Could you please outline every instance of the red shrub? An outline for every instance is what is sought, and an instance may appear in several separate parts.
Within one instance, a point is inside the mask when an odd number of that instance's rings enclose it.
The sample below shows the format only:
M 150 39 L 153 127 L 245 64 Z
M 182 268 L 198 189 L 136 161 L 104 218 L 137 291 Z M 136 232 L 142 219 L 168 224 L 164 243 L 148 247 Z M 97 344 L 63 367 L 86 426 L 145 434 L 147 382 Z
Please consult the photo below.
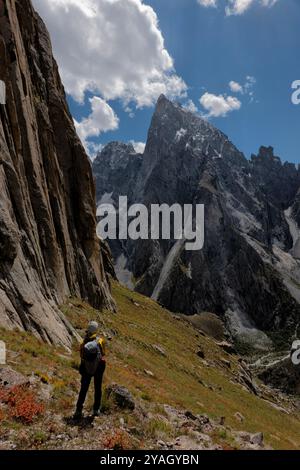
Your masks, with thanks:
M 32 391 L 28 387 L 24 386 L 16 386 L 10 389 L 0 389 L 0 400 L 9 406 L 9 412 L 10 416 L 23 422 L 26 424 L 29 424 L 33 422 L 34 418 L 44 412 L 44 405 L 37 401 Z
M 103 444 L 106 449 L 117 450 L 128 450 L 132 447 L 131 446 L 130 440 L 128 434 L 121 430 L 116 430 L 118 431 L 112 431 L 106 438 Z

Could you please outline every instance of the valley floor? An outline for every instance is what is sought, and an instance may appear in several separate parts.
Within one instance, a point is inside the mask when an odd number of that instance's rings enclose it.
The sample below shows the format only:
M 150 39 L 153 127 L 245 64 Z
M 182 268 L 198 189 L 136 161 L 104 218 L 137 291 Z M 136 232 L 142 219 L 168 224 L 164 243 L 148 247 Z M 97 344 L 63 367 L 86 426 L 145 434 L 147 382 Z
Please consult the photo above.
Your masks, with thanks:
M 135 410 L 117 409 L 113 401 L 104 394 L 102 416 L 93 420 L 89 415 L 92 397 L 90 392 L 85 418 L 78 423 L 72 420 L 80 379 L 77 368 L 79 362 L 78 345 L 74 344 L 73 352 L 68 353 L 64 350 L 46 345 L 28 333 L 0 330 L 0 338 L 6 342 L 8 353 L 8 367 L 24 376 L 24 380 L 30 383 L 29 389 L 31 394 L 25 397 L 30 403 L 22 403 L 21 410 L 41 403 L 41 408 L 34 419 L 25 423 L 22 415 L 13 417 L 11 411 L 15 405 L 0 392 L 0 449 L 252 449 L 268 448 L 279 449 L 300 449 L 300 411 L 297 399 L 288 397 L 253 380 L 245 362 L 237 354 L 229 354 L 216 342 L 190 324 L 186 319 L 170 313 L 152 300 L 113 283 L 113 294 L 118 306 L 117 313 L 106 312 L 100 313 L 78 299 L 72 299 L 61 308 L 78 332 L 82 335 L 89 319 L 97 319 L 108 342 L 107 368 L 104 386 L 113 383 L 126 387 L 135 401 Z

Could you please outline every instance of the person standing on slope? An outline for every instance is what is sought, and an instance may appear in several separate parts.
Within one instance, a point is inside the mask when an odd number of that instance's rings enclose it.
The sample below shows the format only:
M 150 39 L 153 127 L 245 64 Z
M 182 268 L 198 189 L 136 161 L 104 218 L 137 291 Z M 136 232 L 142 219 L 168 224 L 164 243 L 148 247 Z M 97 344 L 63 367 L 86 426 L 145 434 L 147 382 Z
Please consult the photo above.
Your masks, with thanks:
M 83 416 L 82 412 L 87 393 L 91 382 L 92 377 L 94 377 L 94 399 L 93 416 L 96 417 L 100 415 L 102 392 L 102 383 L 106 365 L 105 358 L 105 340 L 98 335 L 99 326 L 97 322 L 91 321 L 88 326 L 85 337 L 80 347 L 80 352 L 81 362 L 79 370 L 81 377 L 81 387 L 74 416 L 74 419 L 79 419 Z

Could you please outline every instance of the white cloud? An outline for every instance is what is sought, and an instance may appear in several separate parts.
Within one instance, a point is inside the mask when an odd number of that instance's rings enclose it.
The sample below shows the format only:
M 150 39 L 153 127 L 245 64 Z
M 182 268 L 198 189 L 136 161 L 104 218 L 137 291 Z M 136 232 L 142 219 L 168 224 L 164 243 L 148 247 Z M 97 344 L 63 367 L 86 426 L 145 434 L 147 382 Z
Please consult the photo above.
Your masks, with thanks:
M 229 113 L 235 110 L 240 110 L 242 103 L 235 97 L 223 95 L 216 95 L 206 92 L 199 100 L 201 105 L 207 112 L 206 117 L 225 117 Z
M 229 86 L 230 90 L 234 93 L 238 93 L 246 95 L 253 96 L 254 95 L 253 88 L 256 83 L 256 81 L 255 77 L 251 76 L 247 76 L 244 84 L 242 85 L 239 83 L 233 80 L 229 82 Z
M 197 0 L 197 1 L 201 6 L 208 7 L 216 7 L 217 5 L 217 0 Z
M 227 0 L 227 4 L 225 10 L 227 16 L 236 15 L 241 15 L 245 13 L 253 4 L 258 4 L 264 7 L 271 7 L 276 4 L 278 0 Z M 205 7 L 214 7 L 218 6 L 220 0 L 197 0 L 197 3 Z
M 254 2 L 256 0 L 228 0 L 229 5 L 227 6 L 225 10 L 227 16 L 234 15 L 240 15 L 244 13 L 245 13 Z
M 91 161 L 93 162 L 99 153 L 103 150 L 104 146 L 102 143 L 88 142 L 87 145 L 88 149 L 88 153 Z
M 229 86 L 232 92 L 237 93 L 243 93 L 243 86 L 239 84 L 240 83 L 234 81 L 230 81 L 229 84 Z
M 80 122 L 75 121 L 77 132 L 83 143 L 88 151 L 90 151 L 88 139 L 91 137 L 99 137 L 102 132 L 106 132 L 112 130 L 116 130 L 119 125 L 119 120 L 117 116 L 111 107 L 101 98 L 95 96 L 89 100 L 91 104 L 91 114 Z
M 271 7 L 275 5 L 275 3 L 279 0 L 261 0 L 262 5 L 267 7 Z
M 183 105 L 184 110 L 185 109 L 193 113 L 197 113 L 198 111 L 198 109 L 194 102 L 190 99 Z
M 84 95 L 87 90 L 99 95 L 107 101 L 115 99 L 121 99 L 126 107 L 131 101 L 138 107 L 151 106 L 162 92 L 171 98 L 177 98 L 185 94 L 187 87 L 183 80 L 175 73 L 173 59 L 165 48 L 163 36 L 159 28 L 157 16 L 152 7 L 146 5 L 140 0 L 32 0 L 35 6 L 48 26 L 51 34 L 55 55 L 59 64 L 66 91 L 78 101 L 83 101 Z
M 246 78 L 246 82 L 244 86 L 244 89 L 248 90 L 252 88 L 253 88 L 253 87 L 256 83 L 256 78 L 252 76 L 249 76 L 249 74 Z
M 137 142 L 133 140 L 132 140 L 128 143 L 131 143 L 133 146 L 136 152 L 139 153 L 143 154 L 145 150 L 146 144 L 143 142 Z

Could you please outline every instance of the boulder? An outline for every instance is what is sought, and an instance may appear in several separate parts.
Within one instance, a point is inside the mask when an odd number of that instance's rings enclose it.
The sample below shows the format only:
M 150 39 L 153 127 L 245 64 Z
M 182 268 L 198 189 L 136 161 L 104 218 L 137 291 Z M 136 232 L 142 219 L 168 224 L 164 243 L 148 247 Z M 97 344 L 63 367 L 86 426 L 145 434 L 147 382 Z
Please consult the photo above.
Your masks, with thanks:
M 149 370 L 145 369 L 144 372 L 146 375 L 153 378 L 155 376 L 153 372 Z
M 260 433 L 253 434 L 250 439 L 250 443 L 254 445 L 263 446 L 264 442 L 264 436 L 262 432 L 258 432 Z
M 118 407 L 122 409 L 126 409 L 133 410 L 135 409 L 135 402 L 132 395 L 127 388 L 124 387 L 116 384 L 112 384 L 108 386 L 106 390 L 107 398 L 113 401 L 114 404 Z
M 167 356 L 165 349 L 160 345 L 154 344 L 153 343 L 152 347 L 156 352 L 165 357 Z
M 30 383 L 30 382 L 29 378 L 11 368 L 10 366 L 0 366 L 0 387 L 9 388 L 16 387 L 14 386 L 26 385 Z
M 237 412 L 234 414 L 234 418 L 235 417 L 237 421 L 241 422 L 241 423 L 245 421 L 245 417 L 239 412 Z
M 217 342 L 217 345 L 225 351 L 226 353 L 231 354 L 235 354 L 236 352 L 234 345 L 226 341 L 221 341 L 223 342 Z
M 203 350 L 201 349 L 200 348 L 197 352 L 197 356 L 201 358 L 201 359 L 205 359 L 205 354 Z

